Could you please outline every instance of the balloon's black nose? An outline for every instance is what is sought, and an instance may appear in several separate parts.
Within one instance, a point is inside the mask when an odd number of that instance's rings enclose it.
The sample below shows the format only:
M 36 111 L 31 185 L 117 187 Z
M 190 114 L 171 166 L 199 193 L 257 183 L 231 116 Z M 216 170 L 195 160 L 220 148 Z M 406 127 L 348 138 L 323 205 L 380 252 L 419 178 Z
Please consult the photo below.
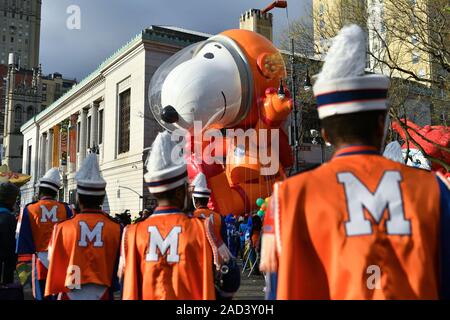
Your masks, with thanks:
M 164 122 L 169 123 L 174 123 L 178 121 L 179 120 L 179 116 L 177 112 L 174 107 L 173 107 L 169 105 L 162 109 L 161 118 Z

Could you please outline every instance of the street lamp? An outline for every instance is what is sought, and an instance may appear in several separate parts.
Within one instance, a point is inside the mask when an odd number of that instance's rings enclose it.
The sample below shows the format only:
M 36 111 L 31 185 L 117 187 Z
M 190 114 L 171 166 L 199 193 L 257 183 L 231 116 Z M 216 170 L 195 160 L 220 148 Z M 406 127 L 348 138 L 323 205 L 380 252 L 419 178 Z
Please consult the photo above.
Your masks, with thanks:
M 311 128 L 310 133 L 313 139 L 311 143 L 315 145 L 320 144 L 321 148 L 321 163 L 324 163 L 324 141 L 319 131 Z
M 297 92 L 296 83 L 295 55 L 294 43 L 294 40 L 295 39 L 291 38 L 291 46 L 290 69 L 291 86 L 293 109 L 293 118 L 291 122 L 290 128 L 291 136 L 291 145 L 293 149 L 294 157 L 294 172 L 298 174 L 299 168 L 299 149 L 301 141 L 299 141 L 301 136 L 303 119 L 302 118 L 301 110 L 297 104 L 297 100 L 295 92 Z M 309 73 L 309 69 L 307 66 L 305 78 L 303 84 L 303 90 L 308 93 L 312 87 L 311 81 Z
M 310 91 L 312 87 L 311 81 L 309 73 L 309 68 L 307 68 L 306 73 L 306 74 L 304 82 L 303 87 L 306 92 Z
M 139 193 L 131 188 L 124 186 L 119 185 L 117 191 L 118 198 L 120 198 L 120 189 L 124 189 L 129 190 L 129 191 L 134 193 L 135 194 L 139 197 L 139 204 L 138 211 L 140 211 L 141 207 L 141 201 L 143 201 L 143 196 Z
M 294 153 L 294 170 L 296 174 L 299 168 L 298 167 L 298 161 L 299 163 L 298 154 L 298 140 L 299 136 L 298 132 L 299 122 L 301 123 L 301 114 L 300 117 L 300 121 L 298 121 L 298 110 L 296 100 L 296 84 L 295 61 L 294 39 L 291 38 L 291 48 L 290 67 L 291 89 L 292 96 L 293 112 L 293 118 L 291 122 L 291 133 L 292 135 L 291 142 Z
M 89 152 L 95 154 L 99 155 L 99 150 L 100 152 L 99 146 L 96 144 L 94 144 L 90 149 L 89 147 Z
M 302 113 L 298 114 L 299 110 L 296 101 L 296 92 L 297 94 L 296 85 L 295 58 L 294 42 L 294 38 L 292 36 L 291 41 L 290 71 L 292 104 L 293 106 L 293 118 L 290 125 L 290 144 L 293 149 L 294 157 L 294 170 L 296 174 L 299 170 L 299 159 L 298 155 L 299 143 L 299 127 L 301 127 L 302 120 L 301 118 L 301 114 Z M 260 12 L 265 13 L 270 11 L 275 8 L 287 8 L 287 1 L 276 0 L 274 1 L 264 9 Z M 309 77 L 309 70 L 307 70 L 307 74 L 305 80 L 304 87 L 305 91 L 309 91 L 311 89 L 311 85 Z M 280 83 L 280 88 L 282 86 Z

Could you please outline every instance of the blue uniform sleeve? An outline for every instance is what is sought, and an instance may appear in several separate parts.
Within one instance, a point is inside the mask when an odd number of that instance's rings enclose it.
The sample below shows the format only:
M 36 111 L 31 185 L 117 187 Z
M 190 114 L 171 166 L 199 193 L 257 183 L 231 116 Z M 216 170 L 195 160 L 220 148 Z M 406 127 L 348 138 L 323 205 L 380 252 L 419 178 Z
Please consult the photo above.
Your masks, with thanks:
M 227 246 L 228 248 L 228 239 L 227 228 L 224 217 L 222 215 L 221 218 L 221 231 L 220 229 L 222 240 Z
M 441 299 L 450 299 L 450 192 L 447 186 L 438 178 L 439 185 L 440 191 L 441 227 L 440 234 L 441 260 L 440 258 L 441 264 L 440 293 Z
M 266 292 L 265 296 L 266 300 L 276 300 L 277 284 L 277 272 L 273 272 L 271 273 L 267 273 L 266 276 L 265 280 L 266 284 L 266 289 L 265 287 Z
M 119 240 L 120 238 L 119 246 L 115 262 L 112 278 L 112 284 L 110 289 L 111 297 L 113 297 L 113 292 L 120 291 L 122 290 L 122 286 L 118 278 L 118 269 L 120 258 L 120 243 L 122 239 L 124 229 L 122 225 L 120 225 L 120 235 Z
M 65 209 L 67 214 L 67 218 L 71 218 L 73 215 L 73 213 L 71 209 L 67 203 L 64 203 Z
M 25 207 L 22 213 L 21 221 L 18 227 L 18 233 L 16 241 L 16 254 L 32 254 L 36 252 L 35 246 L 33 238 L 30 220 L 27 207 Z

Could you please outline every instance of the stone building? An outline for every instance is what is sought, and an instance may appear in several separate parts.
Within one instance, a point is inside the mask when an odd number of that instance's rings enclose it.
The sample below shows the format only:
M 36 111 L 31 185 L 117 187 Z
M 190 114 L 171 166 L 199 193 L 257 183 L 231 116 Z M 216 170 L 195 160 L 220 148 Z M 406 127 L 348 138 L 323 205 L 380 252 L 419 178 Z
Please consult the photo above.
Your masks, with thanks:
M 36 76 L 39 64 L 40 31 L 41 13 L 41 0 L 0 0 L 0 153 L 3 162 L 7 162 L 15 170 L 21 170 L 22 141 L 19 128 L 31 114 L 41 111 L 40 100 L 37 84 Z M 7 140 L 8 148 L 4 142 L 4 134 L 8 134 Z M 5 118 L 10 115 L 10 119 Z
M 46 76 L 43 76 L 41 81 L 42 83 L 42 108 L 44 109 L 58 99 L 72 88 L 77 83 L 76 79 L 68 79 L 64 78 L 60 73 L 55 72 Z
M 104 210 L 113 213 L 118 213 L 128 209 L 134 214 L 143 209 L 150 197 L 143 182 L 144 164 L 150 147 L 158 131 L 162 130 L 152 116 L 147 95 L 150 80 L 153 74 L 163 61 L 182 48 L 196 42 L 206 39 L 210 35 L 171 27 L 152 26 L 144 30 L 100 65 L 96 70 L 56 101 L 24 124 L 21 129 L 24 137 L 22 168 L 33 177 L 29 183 L 22 188 L 22 203 L 28 203 L 37 190 L 37 181 L 50 167 L 59 167 L 63 178 L 63 186 L 59 199 L 74 203 L 75 199 L 75 186 L 74 175 L 88 152 L 97 152 L 102 173 L 107 183 Z
M 15 63 L 8 64 L 8 72 L 6 80 L 4 125 L 2 151 L 2 164 L 8 165 L 11 170 L 15 172 L 22 172 L 23 138 L 20 129 L 21 125 L 26 121 L 34 117 L 41 109 L 42 96 L 41 93 L 41 80 L 40 68 L 33 69 L 31 84 L 24 75 L 23 82 L 17 83 L 15 78 L 17 70 Z M 13 55 L 11 55 L 11 63 L 13 60 Z
M 3 141 L 5 116 L 6 88 L 8 83 L 7 78 L 9 68 L 7 64 L 3 65 L 0 64 L 0 145 L 2 145 Z M 15 86 L 23 85 L 24 84 L 27 86 L 31 86 L 32 74 L 33 74 L 32 70 L 19 69 L 18 71 L 16 68 L 15 77 Z M 2 149 L 0 146 L 0 151 Z
M 4 91 L 3 108 L 1 108 L 0 120 L 1 122 L 0 126 L 1 132 L 0 138 L 1 158 L 2 164 L 7 164 L 14 172 L 27 172 L 26 168 L 22 167 L 23 145 L 23 137 L 20 128 L 23 124 L 71 89 L 77 80 L 64 79 L 58 72 L 47 76 L 42 76 L 40 66 L 31 70 L 23 69 L 14 63 L 15 59 L 15 55 L 11 53 L 4 83 Z
M 240 29 L 250 30 L 261 34 L 271 41 L 273 41 L 273 17 L 271 12 L 264 13 L 260 11 L 262 10 L 256 9 L 251 9 L 243 13 L 240 17 Z
M 31 69 L 38 66 L 39 62 L 40 29 L 41 15 L 41 0 L 0 0 L 0 64 L 5 65 L 8 63 L 8 57 L 9 53 L 15 53 L 17 58 L 20 63 L 20 67 L 24 69 Z

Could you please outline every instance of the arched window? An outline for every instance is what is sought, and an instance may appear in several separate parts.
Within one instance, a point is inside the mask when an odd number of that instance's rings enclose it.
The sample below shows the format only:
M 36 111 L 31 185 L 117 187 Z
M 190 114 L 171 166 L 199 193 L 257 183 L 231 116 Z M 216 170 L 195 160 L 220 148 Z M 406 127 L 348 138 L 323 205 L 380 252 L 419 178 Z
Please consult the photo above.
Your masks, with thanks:
M 33 106 L 29 106 L 27 109 L 27 120 L 31 119 L 35 114 L 34 108 Z
M 16 105 L 14 110 L 15 128 L 18 129 L 19 129 L 22 124 L 23 112 L 22 106 L 20 105 Z

